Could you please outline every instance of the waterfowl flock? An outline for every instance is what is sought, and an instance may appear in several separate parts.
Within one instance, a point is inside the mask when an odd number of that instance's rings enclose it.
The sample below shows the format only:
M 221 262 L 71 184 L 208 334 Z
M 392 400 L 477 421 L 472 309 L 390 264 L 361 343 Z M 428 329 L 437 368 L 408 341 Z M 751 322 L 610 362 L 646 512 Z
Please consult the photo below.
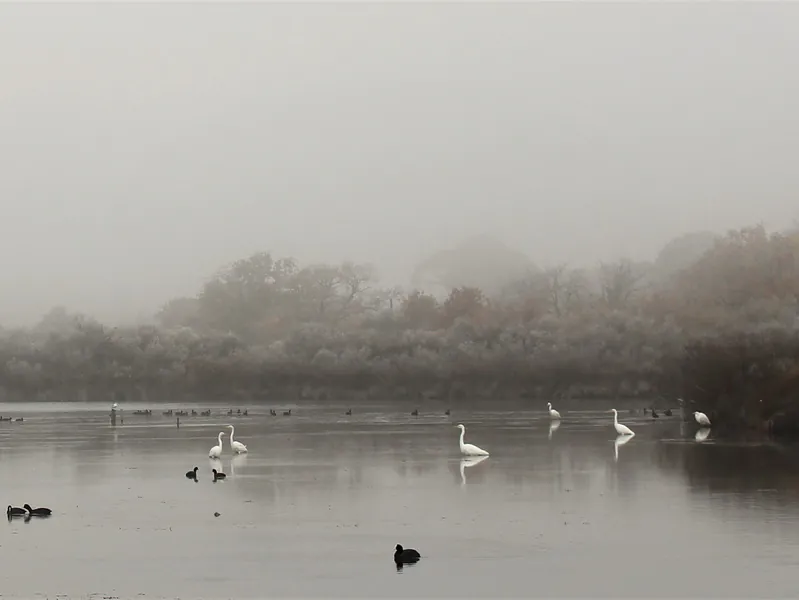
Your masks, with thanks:
M 211 459 L 220 459 L 227 449 L 234 455 L 248 454 L 249 450 L 246 444 L 235 438 L 235 425 L 224 425 L 226 431 L 218 431 L 215 445 L 210 448 L 207 455 Z M 481 447 L 465 441 L 466 426 L 461 423 L 454 426 L 459 430 L 458 446 L 461 456 L 483 460 L 489 456 L 489 452 Z M 26 503 L 22 508 L 8 505 L 7 516 L 9 521 L 15 518 L 51 517 L 52 509 L 41 507 L 35 508 Z M 393 557 L 399 570 L 404 565 L 416 564 L 421 558 L 421 554 L 413 548 L 405 548 L 400 544 L 396 544 Z M 615 408 L 608 411 L 613 414 L 612 425 L 619 437 L 615 448 L 618 453 L 619 438 L 624 443 L 635 436 L 635 432 L 626 425 L 619 422 L 619 411 Z M 559 427 L 562 421 L 568 420 L 568 414 L 564 417 L 549 401 L 546 405 L 547 413 L 554 427 Z M 703 439 L 707 437 L 711 423 L 710 418 L 703 412 L 695 411 L 692 416 L 704 433 Z M 198 411 L 194 410 L 189 411 L 183 410 L 174 411 L 171 409 L 162 413 L 167 416 L 211 416 L 211 410 Z M 658 413 L 653 406 L 643 411 L 654 419 L 673 416 L 672 410 L 667 408 Z M 227 476 L 220 468 L 212 468 L 209 479 L 214 483 L 226 480 Z M 185 473 L 185 478 L 196 483 L 199 481 L 199 467 L 195 466 Z M 227 416 L 248 416 L 248 409 L 234 411 L 230 409 L 220 414 Z M 152 410 L 148 409 L 143 411 L 133 411 L 133 415 L 152 416 Z M 416 407 L 409 414 L 414 417 L 420 417 L 420 412 Z M 292 409 L 282 410 L 282 415 L 288 417 L 292 415 Z M 269 409 L 269 416 L 274 417 L 278 416 L 276 409 Z M 343 413 L 349 417 L 354 413 L 350 407 Z M 449 416 L 452 410 L 446 409 L 444 415 Z M 117 404 L 111 410 L 118 410 Z M 223 440 L 227 436 L 227 443 Z M 628 411 L 633 414 L 637 411 Z

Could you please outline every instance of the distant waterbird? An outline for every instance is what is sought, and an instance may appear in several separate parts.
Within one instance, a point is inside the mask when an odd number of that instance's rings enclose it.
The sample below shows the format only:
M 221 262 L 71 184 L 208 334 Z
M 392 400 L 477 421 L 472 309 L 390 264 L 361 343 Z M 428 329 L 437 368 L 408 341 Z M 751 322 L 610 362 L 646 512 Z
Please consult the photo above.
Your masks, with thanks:
M 712 424 L 709 419 L 705 413 L 697 411 L 696 410 L 693 414 L 696 421 L 699 425 L 708 427 Z
M 418 409 L 414 409 L 410 414 L 412 415 L 410 416 L 418 416 L 419 414 L 419 413 Z
M 394 562 L 398 564 L 412 564 L 418 562 L 421 557 L 420 553 L 414 549 L 404 549 L 402 545 L 397 544 L 395 548 L 394 558 Z
M 291 416 L 291 409 L 288 410 L 283 412 L 283 415 L 286 416 Z
M 23 505 L 30 515 L 39 516 L 50 516 L 52 512 L 51 509 L 42 507 L 33 509 L 28 503 Z
M 656 419 L 660 417 L 660 416 L 653 407 L 651 410 L 651 412 L 652 418 Z
M 464 443 L 465 427 L 462 423 L 455 427 L 460 429 L 459 445 L 461 453 L 466 456 L 488 456 L 489 453 L 476 445 Z
M 226 478 L 226 474 L 215 469 L 212 469 L 213 475 L 213 480 L 215 481 Z
M 615 408 L 610 410 L 614 415 L 614 427 L 618 435 L 635 435 L 633 431 L 626 426 L 618 422 L 618 413 Z
M 191 479 L 195 480 L 197 479 L 197 475 L 198 467 L 194 466 L 193 470 L 186 472 L 185 477 Z
M 672 416 L 672 414 L 673 414 L 671 409 L 666 409 L 663 414 L 666 416 Z
M 210 449 L 208 457 L 213 459 L 217 459 L 221 456 L 222 452 L 222 437 L 225 432 L 219 432 L 218 437 L 218 444 Z
M 17 507 L 13 507 L 10 505 L 8 505 L 7 510 L 7 516 L 11 517 L 12 516 L 19 516 L 24 515 L 26 514 L 26 510 L 22 508 Z
M 561 416 L 560 413 L 552 408 L 552 404 L 548 402 L 547 405 L 550 417 L 553 419 L 561 420 Z

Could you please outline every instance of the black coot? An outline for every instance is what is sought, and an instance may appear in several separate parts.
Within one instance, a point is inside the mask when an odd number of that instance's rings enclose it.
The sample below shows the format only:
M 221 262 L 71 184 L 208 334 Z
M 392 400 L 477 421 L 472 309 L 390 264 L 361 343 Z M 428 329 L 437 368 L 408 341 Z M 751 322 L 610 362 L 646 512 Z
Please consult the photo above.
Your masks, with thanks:
M 400 564 L 416 563 L 421 557 L 418 551 L 414 549 L 404 549 L 402 545 L 398 544 L 397 543 L 394 555 L 394 559 L 395 563 Z
M 218 472 L 216 469 L 212 469 L 212 470 L 214 477 L 214 481 L 216 481 L 220 479 L 224 479 L 226 478 L 226 474 L 222 472 Z
M 197 475 L 198 467 L 195 466 L 193 470 L 187 472 L 185 476 L 186 476 L 186 478 L 197 480 Z
M 28 503 L 24 504 L 24 508 L 28 511 L 30 515 L 41 516 L 50 516 L 52 512 L 51 509 L 42 507 L 33 509 Z
M 7 515 L 10 516 L 24 515 L 26 514 L 26 510 L 22 508 L 17 507 L 13 507 L 10 505 L 8 505 L 7 510 Z

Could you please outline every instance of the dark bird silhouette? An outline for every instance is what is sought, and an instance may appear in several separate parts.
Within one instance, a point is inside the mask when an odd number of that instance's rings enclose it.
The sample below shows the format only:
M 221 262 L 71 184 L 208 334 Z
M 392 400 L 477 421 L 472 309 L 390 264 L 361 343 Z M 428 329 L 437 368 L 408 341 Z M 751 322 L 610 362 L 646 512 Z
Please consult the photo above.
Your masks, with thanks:
M 8 505 L 7 512 L 7 516 L 15 516 L 24 515 L 26 514 L 26 510 L 22 508 L 14 507 L 10 505 Z
M 287 410 L 289 411 L 284 411 L 283 414 L 285 416 L 291 416 L 291 409 Z
M 226 478 L 226 474 L 222 472 L 218 472 L 216 469 L 212 469 L 212 470 L 214 477 L 214 481 L 215 481 Z
M 449 410 L 451 409 L 447 409 L 445 412 L 445 415 L 448 416 L 449 416 L 451 411 Z
M 185 474 L 186 478 L 192 479 L 195 480 L 197 479 L 197 475 L 198 467 L 195 466 L 193 470 L 189 471 Z
M 411 416 L 418 416 L 419 414 L 418 409 L 416 409 L 411 412 Z
M 663 414 L 666 416 L 672 416 L 672 414 L 673 414 L 671 409 L 666 409 Z
M 352 409 L 348 409 L 345 414 L 349 416 L 352 415 Z
M 653 418 L 655 419 L 659 418 L 660 415 L 656 412 L 654 408 L 651 409 L 652 417 Z
M 394 558 L 395 563 L 400 564 L 409 564 L 416 563 L 421 557 L 418 551 L 414 549 L 404 549 L 402 545 L 397 544 L 395 549 Z
M 52 512 L 51 509 L 42 507 L 33 509 L 29 504 L 24 504 L 24 508 L 27 510 L 30 515 L 41 516 L 50 516 Z
M 271 410 L 269 411 L 271 416 L 277 416 L 276 410 L 275 412 L 273 409 L 269 409 Z

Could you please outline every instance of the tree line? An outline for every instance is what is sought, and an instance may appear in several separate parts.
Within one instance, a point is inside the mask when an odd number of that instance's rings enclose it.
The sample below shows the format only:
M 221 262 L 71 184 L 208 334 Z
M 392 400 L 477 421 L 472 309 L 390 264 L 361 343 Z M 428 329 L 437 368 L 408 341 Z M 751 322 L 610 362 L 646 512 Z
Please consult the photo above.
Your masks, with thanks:
M 436 290 L 382 287 L 373 266 L 355 263 L 299 265 L 294 259 L 261 252 L 227 266 L 210 277 L 195 297 L 175 298 L 164 305 L 149 326 L 110 328 L 86 316 L 55 308 L 33 328 L 0 330 L 0 385 L 6 397 L 70 397 L 106 399 L 110 395 L 140 398 L 163 394 L 243 394 L 253 397 L 290 394 L 299 397 L 388 397 L 450 401 L 472 397 L 556 398 L 561 397 L 687 397 L 724 419 L 768 420 L 791 409 L 799 378 L 797 323 L 799 290 L 799 231 L 768 232 L 760 225 L 720 234 L 687 234 L 668 243 L 653 262 L 619 260 L 587 268 L 558 265 L 542 268 L 513 256 L 515 270 L 503 281 L 492 279 L 486 290 L 459 273 L 470 270 L 459 257 L 478 262 L 473 253 L 451 251 L 426 264 L 435 266 Z M 484 261 L 510 262 L 495 252 Z

